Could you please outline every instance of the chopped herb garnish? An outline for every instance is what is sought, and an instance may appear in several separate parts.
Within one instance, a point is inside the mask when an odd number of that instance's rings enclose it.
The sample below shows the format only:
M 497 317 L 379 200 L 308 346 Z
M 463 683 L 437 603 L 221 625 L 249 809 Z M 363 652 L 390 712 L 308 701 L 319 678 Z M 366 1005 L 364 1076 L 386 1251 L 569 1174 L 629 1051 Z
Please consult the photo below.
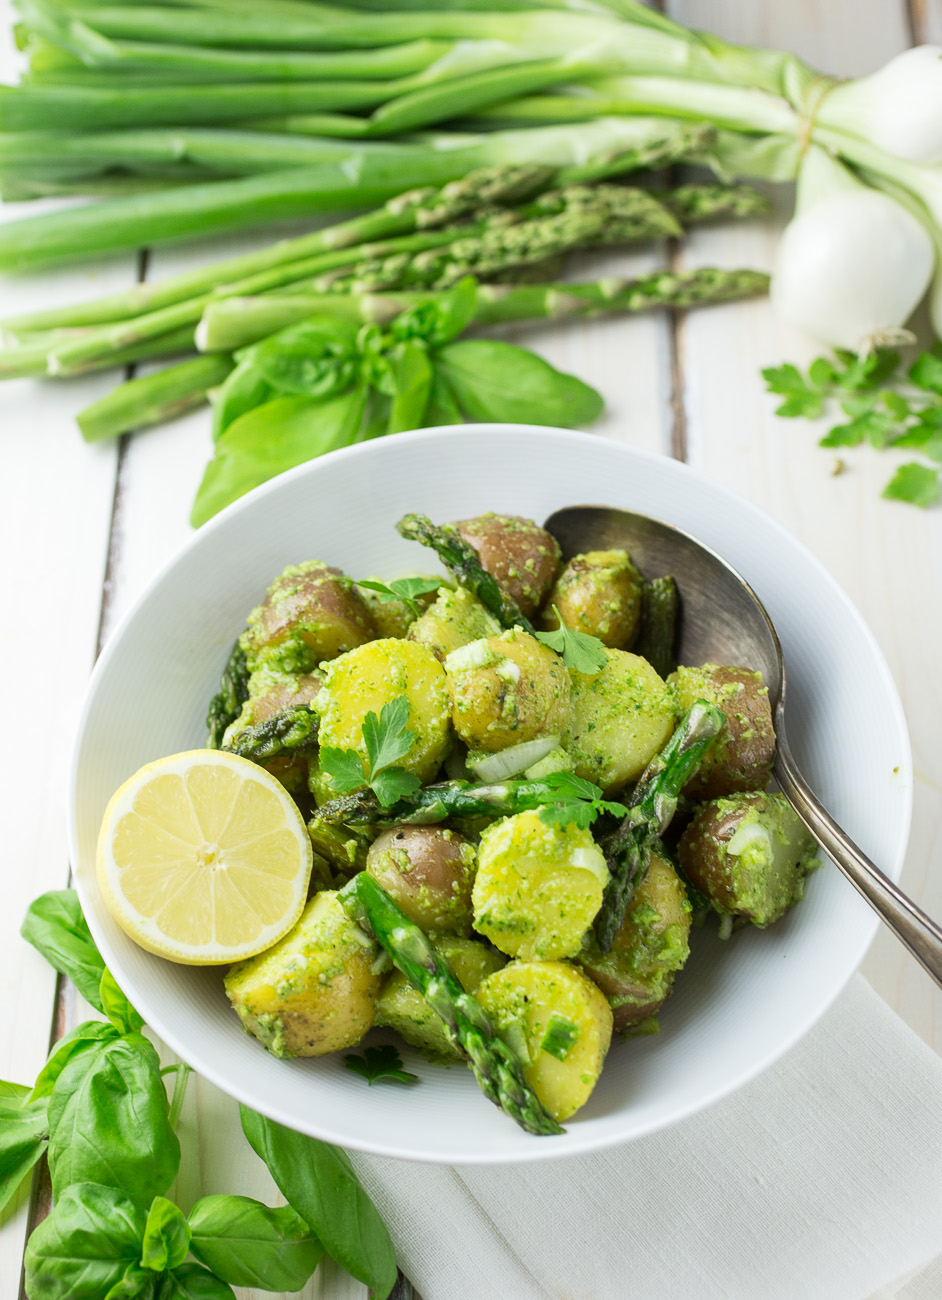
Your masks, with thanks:
M 415 598 L 436 591 L 443 585 L 442 579 L 434 578 L 413 577 L 396 579 L 387 584 L 372 580 L 362 580 L 355 585 L 375 592 L 383 603 L 398 601 L 406 605 L 416 618 L 421 613 Z
M 391 1045 L 367 1046 L 362 1056 L 354 1054 L 345 1055 L 344 1060 L 346 1068 L 365 1079 L 370 1086 L 378 1080 L 389 1079 L 408 1084 L 419 1082 L 419 1076 L 404 1069 L 404 1064 L 396 1048 Z
M 762 370 L 769 391 L 785 398 L 775 412 L 782 417 L 815 419 L 838 407 L 847 419 L 832 426 L 819 442 L 825 448 L 857 447 L 866 443 L 877 449 L 909 449 L 921 454 L 926 460 L 909 462 L 898 468 L 883 491 L 883 497 L 926 507 L 936 504 L 942 496 L 942 354 L 937 343 L 934 349 L 921 355 L 904 371 L 899 352 L 883 347 L 863 355 L 838 349 L 833 358 L 821 357 L 812 362 L 805 375 L 793 364 Z
M 607 652 L 603 643 L 596 637 L 570 629 L 565 624 L 555 604 L 553 610 L 559 622 L 559 629 L 553 632 L 537 632 L 536 636 L 539 641 L 561 654 L 565 666 L 574 671 L 589 675 L 598 674 L 607 664 Z
M 558 772 L 547 777 L 547 784 L 559 797 L 552 803 L 540 808 L 539 817 L 545 824 L 563 826 L 574 824 L 580 829 L 587 830 L 603 812 L 618 817 L 626 816 L 628 809 L 620 803 L 603 800 L 603 791 L 592 783 L 567 772 Z
M 346 793 L 367 785 L 372 789 L 383 806 L 388 807 L 398 799 L 419 789 L 421 782 L 415 775 L 394 764 L 409 751 L 416 735 L 406 727 L 410 710 L 409 698 L 403 694 L 383 706 L 378 717 L 373 711 L 368 712 L 361 727 L 368 761 L 365 771 L 362 756 L 354 750 L 322 746 L 320 750 L 320 766 L 330 777 L 338 793 Z

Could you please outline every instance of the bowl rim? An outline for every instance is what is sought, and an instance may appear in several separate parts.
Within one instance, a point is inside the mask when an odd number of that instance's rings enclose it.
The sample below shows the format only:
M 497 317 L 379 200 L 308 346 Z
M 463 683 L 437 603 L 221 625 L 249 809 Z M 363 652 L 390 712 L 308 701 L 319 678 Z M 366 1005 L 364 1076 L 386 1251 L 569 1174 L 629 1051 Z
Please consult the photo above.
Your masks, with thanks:
M 894 881 L 898 880 L 905 861 L 911 829 L 913 805 L 913 759 L 906 718 L 893 675 L 874 634 L 850 597 L 810 548 L 762 508 L 693 467 L 670 456 L 591 434 L 547 426 L 479 422 L 443 427 L 432 426 L 395 435 L 398 444 L 456 441 L 478 434 L 510 436 L 532 442 L 566 444 L 595 438 L 615 454 L 656 464 L 662 473 L 691 476 L 735 509 L 760 518 L 765 526 L 804 556 L 851 619 L 879 674 L 900 743 L 901 810 L 900 835 L 894 859 L 880 868 Z M 705 1110 L 754 1080 L 798 1043 L 829 1010 L 859 968 L 881 924 L 876 913 L 871 911 L 860 924 L 857 941 L 846 960 L 846 969 L 825 997 L 795 1019 L 792 1031 L 738 1073 L 667 1115 L 653 1117 L 627 1134 L 601 1133 L 562 1145 L 535 1141 L 524 1149 L 507 1153 L 438 1151 L 417 1152 L 396 1141 L 377 1143 L 336 1131 L 328 1121 L 296 1130 L 352 1150 L 421 1163 L 468 1165 L 504 1165 L 573 1157 L 647 1137 Z M 114 626 L 88 678 L 69 763 L 67 806 L 68 841 L 73 878 L 92 935 L 107 963 L 110 945 L 86 899 L 85 881 L 73 865 L 80 860 L 77 809 L 80 756 L 83 736 L 103 678 L 129 624 L 182 559 L 203 544 L 203 540 L 267 496 L 279 493 L 287 484 L 318 473 L 321 464 L 371 457 L 372 441 L 337 450 L 287 470 L 240 497 L 199 528 L 162 563 Z M 257 1097 L 208 1061 L 192 1068 L 228 1096 L 295 1130 L 297 1117 L 275 1104 L 259 1105 Z M 158 1009 L 154 1015 L 141 1013 L 153 1032 L 183 1061 L 189 1052 Z M 826 856 L 823 865 L 837 870 Z M 138 998 L 146 1009 L 148 997 Z

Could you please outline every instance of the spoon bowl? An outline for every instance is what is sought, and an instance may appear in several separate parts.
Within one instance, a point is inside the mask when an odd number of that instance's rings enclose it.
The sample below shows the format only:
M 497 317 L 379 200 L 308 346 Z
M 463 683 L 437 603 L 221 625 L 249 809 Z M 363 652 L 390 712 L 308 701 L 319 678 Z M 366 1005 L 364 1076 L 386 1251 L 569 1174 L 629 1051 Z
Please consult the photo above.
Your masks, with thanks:
M 830 815 L 799 770 L 788 744 L 785 725 L 786 672 L 781 644 L 768 613 L 747 581 L 718 554 L 675 526 L 643 514 L 607 506 L 573 506 L 556 510 L 543 523 L 558 541 L 565 559 L 590 550 L 625 549 L 646 578 L 673 575 L 680 595 L 680 616 L 675 648 L 678 663 L 694 666 L 713 661 L 760 671 L 768 690 L 776 736 L 776 751 L 773 773 L 785 797 L 828 855 L 941 988 L 942 984 L 942 929 L 909 899 L 861 850 Z

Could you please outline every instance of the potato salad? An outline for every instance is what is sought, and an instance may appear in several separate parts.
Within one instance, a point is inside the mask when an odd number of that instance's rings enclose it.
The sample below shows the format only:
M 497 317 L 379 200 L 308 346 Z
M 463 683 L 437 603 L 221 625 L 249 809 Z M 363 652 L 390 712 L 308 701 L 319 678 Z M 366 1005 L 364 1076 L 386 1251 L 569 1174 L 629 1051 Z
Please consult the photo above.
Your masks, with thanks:
M 672 663 L 679 596 L 671 575 L 643 575 L 625 551 L 608 550 L 563 557 L 555 539 L 535 522 L 514 516 L 488 514 L 443 525 L 409 514 L 397 526 L 416 545 L 416 572 L 397 578 L 345 574 L 320 559 L 303 560 L 276 576 L 236 642 L 209 712 L 209 746 L 264 766 L 291 795 L 306 823 L 315 856 L 309 899 L 296 925 L 273 946 L 234 965 L 225 977 L 227 997 L 246 1030 L 277 1058 L 313 1057 L 354 1049 L 374 1026 L 384 1028 L 435 1063 L 469 1065 L 486 1095 L 531 1133 L 553 1134 L 589 1100 L 614 1039 L 652 1032 L 689 954 L 690 925 L 716 917 L 722 938 L 742 926 L 767 927 L 800 900 L 817 848 L 782 796 L 767 791 L 776 743 L 766 687 L 749 665 Z

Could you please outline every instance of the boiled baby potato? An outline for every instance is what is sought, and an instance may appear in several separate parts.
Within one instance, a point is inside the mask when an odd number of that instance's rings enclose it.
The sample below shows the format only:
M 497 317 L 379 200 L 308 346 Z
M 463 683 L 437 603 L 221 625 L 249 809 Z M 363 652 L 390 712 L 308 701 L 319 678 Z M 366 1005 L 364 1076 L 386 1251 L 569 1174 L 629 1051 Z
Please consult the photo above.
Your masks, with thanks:
M 712 799 L 739 792 L 763 790 L 770 779 L 775 750 L 775 736 L 767 690 L 760 673 L 743 667 L 725 666 L 709 663 L 698 667 L 680 667 L 667 680 L 673 690 L 680 710 L 685 712 L 697 699 L 704 699 L 720 708 L 726 716 L 726 725 L 707 751 L 698 771 L 685 787 L 684 793 L 694 799 Z
M 251 612 L 242 642 L 251 669 L 263 659 L 291 672 L 308 672 L 323 660 L 328 660 L 375 637 L 377 632 L 369 611 L 342 571 L 313 559 L 287 568 L 271 585 L 262 604 Z
M 229 746 L 245 729 L 262 724 L 283 710 L 311 704 L 321 688 L 321 677 L 312 673 L 301 674 L 287 673 L 264 663 L 250 675 L 248 683 L 248 696 L 238 717 L 227 729 L 223 737 L 223 747 Z M 288 754 L 265 760 L 261 764 L 269 771 L 294 795 L 306 788 L 308 774 L 307 757 Z
M 601 991 L 574 966 L 560 961 L 514 962 L 484 979 L 474 995 L 506 1042 L 520 1059 L 525 1077 L 540 1101 L 555 1119 L 561 1122 L 574 1114 L 588 1099 L 599 1077 L 612 1037 L 612 1011 Z
M 577 775 L 596 784 L 609 794 L 636 780 L 654 755 L 666 742 L 673 730 L 676 718 L 674 701 L 664 682 L 646 660 L 629 652 L 608 649 L 606 666 L 594 676 L 573 672 L 569 722 L 563 737 L 565 747 L 572 757 Z
M 276 1057 L 310 1057 L 324 1055 L 357 1044 L 370 1027 L 381 981 L 373 969 L 376 951 L 339 904 L 336 891 L 321 891 L 308 902 L 295 928 L 272 948 L 232 967 L 225 979 L 226 994 L 246 1030 L 253 1035 Z
M 608 550 L 575 555 L 564 567 L 547 598 L 540 617 L 540 627 L 553 632 L 559 627 L 554 605 L 566 627 L 597 637 L 607 648 L 626 649 L 632 644 L 637 631 L 641 610 L 642 576 L 624 550 Z
M 476 552 L 482 566 L 495 580 L 504 593 L 515 601 L 524 615 L 529 616 L 541 605 L 556 575 L 561 553 L 556 539 L 533 521 L 520 517 L 488 513 L 474 518 L 456 522 L 454 526 L 460 535 Z
M 424 645 L 441 661 L 454 650 L 483 638 L 498 634 L 501 629 L 497 621 L 476 598 L 463 588 L 442 587 L 433 602 L 409 627 L 408 639 Z
M 577 956 L 578 963 L 606 996 L 613 1011 L 614 1029 L 620 1031 L 634 1026 L 656 1014 L 672 990 L 675 974 L 684 964 L 689 954 L 689 937 L 692 910 L 683 885 L 670 863 L 661 855 L 653 853 L 646 877 L 636 891 L 609 953 L 603 955 L 593 939 Z
M 561 734 L 569 714 L 570 681 L 560 656 L 518 627 L 501 634 L 477 641 L 450 654 L 445 661 L 453 723 L 459 736 L 471 750 L 493 752 L 540 737 Z
M 401 972 L 396 971 L 388 976 L 376 1005 L 375 1024 L 395 1029 L 405 1041 L 436 1058 L 455 1061 L 463 1059 L 461 1054 L 451 1043 L 442 1020 Z M 436 950 L 451 968 L 465 991 L 474 994 L 483 978 L 505 966 L 505 958 L 480 942 L 446 935 L 436 939 Z
M 603 891 L 609 877 L 605 859 L 588 830 L 542 822 L 537 811 L 528 811 L 494 822 L 482 832 L 478 853 L 478 869 L 473 889 L 474 927 L 503 952 L 527 960 L 546 960 L 578 954 L 585 933 L 601 906 Z
M 368 853 L 366 870 L 386 891 L 406 914 L 427 933 L 468 935 L 471 929 L 472 915 L 471 893 L 476 863 L 476 853 L 472 844 L 454 830 L 437 826 L 397 826 L 384 831 L 371 845 Z
M 705 895 L 719 912 L 746 918 L 761 929 L 775 921 L 803 897 L 807 873 L 818 865 L 817 844 L 782 794 L 760 792 L 734 795 L 703 804 L 679 841 L 678 856 L 682 869 L 695 888 Z
M 409 751 L 395 763 L 427 783 L 435 774 L 448 750 L 451 730 L 449 702 L 444 670 L 430 650 L 403 639 L 383 638 L 351 650 L 325 666 L 323 687 L 314 704 L 320 716 L 319 745 L 357 751 L 367 762 L 367 752 L 361 728 L 369 711 L 379 716 L 383 706 L 402 696 L 407 696 L 410 708 L 407 727 L 415 736 Z M 325 792 L 315 786 L 319 801 Z

